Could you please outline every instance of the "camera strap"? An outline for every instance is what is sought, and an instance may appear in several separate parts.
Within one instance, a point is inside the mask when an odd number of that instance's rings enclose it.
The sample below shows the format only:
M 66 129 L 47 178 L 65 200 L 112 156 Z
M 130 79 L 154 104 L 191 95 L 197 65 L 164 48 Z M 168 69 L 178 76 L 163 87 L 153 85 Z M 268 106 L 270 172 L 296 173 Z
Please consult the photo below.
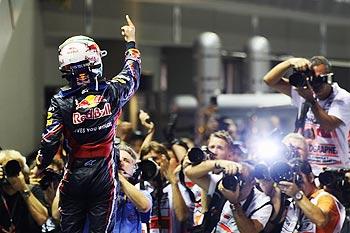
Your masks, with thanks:
M 281 194 L 281 205 L 279 210 L 275 218 L 272 220 L 270 222 L 275 225 L 280 224 L 280 222 L 282 218 L 283 213 L 287 210 L 290 204 L 290 201 L 287 199 L 286 194 Z M 273 214 L 274 213 L 271 213 L 271 217 Z M 274 207 L 273 210 L 274 212 Z
M 1 194 L 1 198 L 4 206 L 8 214 L 10 223 L 11 224 L 11 228 L 14 228 L 15 230 L 15 227 L 13 219 L 14 214 L 18 201 L 19 197 L 17 192 L 15 195 L 17 195 L 13 204 L 12 209 L 11 211 L 9 207 L 9 206 L 2 192 Z M 3 228 L 0 224 L 0 230 L 4 229 L 6 228 Z
M 299 115 L 296 119 L 295 122 L 295 128 L 294 132 L 296 133 L 300 131 L 301 131 L 302 136 L 304 134 L 303 132 L 305 124 L 307 113 L 309 110 L 311 106 L 311 104 L 309 102 L 305 101 L 302 105 L 301 111 Z
M 245 213 L 250 205 L 253 199 L 254 195 L 254 188 L 253 188 L 246 199 L 246 200 L 242 207 L 243 212 Z
M 183 169 L 183 164 L 181 161 L 181 166 L 179 174 L 179 177 L 180 183 L 184 186 L 186 190 L 189 195 L 189 197 L 192 203 L 199 203 L 200 201 L 201 200 L 196 201 L 195 196 L 191 189 L 186 185 L 184 172 Z

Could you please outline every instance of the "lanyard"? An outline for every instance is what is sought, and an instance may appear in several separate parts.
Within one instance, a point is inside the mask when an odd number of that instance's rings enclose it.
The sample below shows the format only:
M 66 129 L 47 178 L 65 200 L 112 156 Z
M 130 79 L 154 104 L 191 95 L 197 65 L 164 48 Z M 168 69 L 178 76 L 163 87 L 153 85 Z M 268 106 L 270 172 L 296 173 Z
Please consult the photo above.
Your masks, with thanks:
M 12 207 L 12 211 L 10 211 L 8 204 L 6 200 L 2 194 L 1 197 L 1 198 L 6 210 L 8 214 L 11 225 L 11 226 L 10 230 L 12 227 L 14 231 L 12 232 L 15 232 L 15 227 L 13 219 L 14 214 L 18 200 L 18 197 L 16 197 L 15 201 Z M 0 224 L 0 229 L 5 229 L 1 226 Z

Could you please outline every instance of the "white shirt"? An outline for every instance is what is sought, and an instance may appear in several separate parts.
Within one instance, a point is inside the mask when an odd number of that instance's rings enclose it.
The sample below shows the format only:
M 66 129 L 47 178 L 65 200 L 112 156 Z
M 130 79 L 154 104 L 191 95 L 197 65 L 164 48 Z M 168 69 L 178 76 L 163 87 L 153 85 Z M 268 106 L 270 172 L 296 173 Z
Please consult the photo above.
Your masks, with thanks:
M 272 204 L 265 204 L 270 201 L 270 197 L 269 197 L 262 192 L 255 188 L 254 189 L 254 195 L 245 213 L 248 218 L 258 220 L 262 225 L 264 229 L 271 215 L 273 209 Z M 230 203 L 231 202 L 227 201 L 224 206 L 221 215 L 220 220 L 215 231 L 213 232 L 220 233 L 228 233 L 230 232 L 239 233 L 239 230 L 230 207 Z M 239 204 L 244 205 L 246 199 Z
M 174 233 L 183 232 L 185 228 L 189 225 L 192 226 L 193 224 L 193 218 L 190 214 L 188 222 L 184 224 L 178 221 L 176 217 L 173 205 L 172 198 L 172 189 L 170 184 L 163 188 L 163 193 L 160 206 L 162 221 L 166 224 L 166 229 L 162 229 L 161 233 Z M 160 232 L 159 228 L 155 225 L 158 221 L 158 212 L 157 208 L 158 204 L 158 200 L 153 199 L 153 203 L 150 222 L 150 233 L 156 233 Z M 185 187 L 180 183 L 177 184 L 183 197 L 187 207 L 193 212 L 194 206 L 187 192 Z
M 343 122 L 339 127 L 332 131 L 326 131 L 320 128 L 319 122 L 318 124 L 313 113 L 310 108 L 305 119 L 304 136 L 308 143 L 309 161 L 312 167 L 314 174 L 318 175 L 322 170 L 323 167 L 338 168 L 348 167 L 350 164 L 349 147 L 347 139 L 350 128 L 350 93 L 339 87 L 337 83 L 332 83 L 333 93 L 325 100 L 319 100 L 318 103 L 329 115 L 334 116 L 341 120 Z M 300 112 L 305 99 L 300 96 L 293 87 L 291 90 L 292 101 L 292 105 L 298 107 L 298 111 Z
M 254 195 L 252 200 L 245 212 L 246 216 L 252 219 L 256 219 L 265 227 L 271 215 L 273 209 L 272 204 L 264 204 L 270 201 L 270 197 L 269 197 L 254 187 Z M 220 219 L 214 232 L 219 233 L 226 233 L 230 232 L 239 233 L 239 231 L 234 218 L 232 211 L 230 207 L 230 202 L 226 201 L 221 214 Z M 222 173 L 218 174 L 210 174 L 210 183 L 208 193 L 208 195 L 212 196 L 215 190 L 216 186 L 219 181 L 223 177 Z M 243 200 L 240 204 L 243 206 L 246 200 Z M 263 204 L 265 206 L 259 209 Z M 253 212 L 258 209 L 256 212 Z

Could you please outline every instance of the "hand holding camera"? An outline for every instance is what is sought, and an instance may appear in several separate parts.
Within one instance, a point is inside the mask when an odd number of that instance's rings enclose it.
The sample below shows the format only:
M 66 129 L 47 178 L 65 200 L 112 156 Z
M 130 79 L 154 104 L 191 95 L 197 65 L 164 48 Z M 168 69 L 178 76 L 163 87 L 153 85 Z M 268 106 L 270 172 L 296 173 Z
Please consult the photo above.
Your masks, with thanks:
M 175 158 L 171 158 L 169 162 L 167 159 L 163 158 L 160 163 L 160 168 L 162 172 L 168 181 L 172 184 L 176 184 L 178 181 L 178 179 L 175 174 L 175 169 L 177 168 L 178 164 Z
M 236 162 L 225 160 L 216 160 L 215 163 L 215 171 L 217 172 L 221 172 L 221 171 L 226 175 L 234 175 L 238 173 L 240 169 L 239 164 L 237 164 Z
M 235 190 L 236 191 L 234 191 L 230 189 L 225 188 L 224 183 L 223 185 L 223 180 L 219 183 L 218 188 L 218 190 L 222 193 L 224 197 L 232 203 L 235 204 L 239 203 L 240 186 L 238 185 L 236 185 Z
M 6 178 L 8 182 L 14 190 L 21 192 L 25 190 L 28 190 L 28 188 L 26 184 L 24 176 L 22 172 L 21 173 L 20 171 L 18 176 L 14 176 L 8 177 Z
M 315 94 L 313 88 L 312 88 L 309 80 L 307 78 L 306 82 L 306 86 L 307 84 L 306 88 L 304 87 L 298 87 L 297 91 L 299 95 L 305 99 L 307 101 L 311 103 L 314 103 L 315 99 Z
M 286 181 L 280 181 L 278 184 L 278 186 L 280 189 L 282 193 L 284 193 L 290 197 L 294 197 L 300 190 L 296 184 L 292 182 Z
M 308 60 L 304 58 L 291 58 L 287 61 L 289 61 L 290 66 L 294 69 L 298 71 L 304 71 L 308 69 L 309 69 L 309 68 L 311 64 L 312 63 Z

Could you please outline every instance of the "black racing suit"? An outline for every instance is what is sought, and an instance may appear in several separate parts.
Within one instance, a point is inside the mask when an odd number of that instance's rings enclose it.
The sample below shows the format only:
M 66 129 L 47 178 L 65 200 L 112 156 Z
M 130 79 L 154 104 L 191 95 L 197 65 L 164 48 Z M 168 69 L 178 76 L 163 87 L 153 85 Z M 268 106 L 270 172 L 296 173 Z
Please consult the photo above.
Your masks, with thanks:
M 139 84 L 141 64 L 140 55 L 133 42 L 128 42 L 124 66 L 122 71 L 110 81 L 99 81 L 97 90 L 95 84 L 74 89 L 70 88 L 62 88 L 51 100 L 51 104 L 48 113 L 46 129 L 42 135 L 41 146 L 41 155 L 38 165 L 39 169 L 44 169 L 50 164 L 60 145 L 62 133 L 67 147 L 69 156 L 64 177 L 60 185 L 60 199 L 61 227 L 63 232 L 81 232 L 87 216 L 90 224 L 90 232 L 111 232 L 114 225 L 114 218 L 115 198 L 119 189 L 116 162 L 117 152 L 113 146 L 116 122 L 123 106 L 131 97 L 137 89 Z

